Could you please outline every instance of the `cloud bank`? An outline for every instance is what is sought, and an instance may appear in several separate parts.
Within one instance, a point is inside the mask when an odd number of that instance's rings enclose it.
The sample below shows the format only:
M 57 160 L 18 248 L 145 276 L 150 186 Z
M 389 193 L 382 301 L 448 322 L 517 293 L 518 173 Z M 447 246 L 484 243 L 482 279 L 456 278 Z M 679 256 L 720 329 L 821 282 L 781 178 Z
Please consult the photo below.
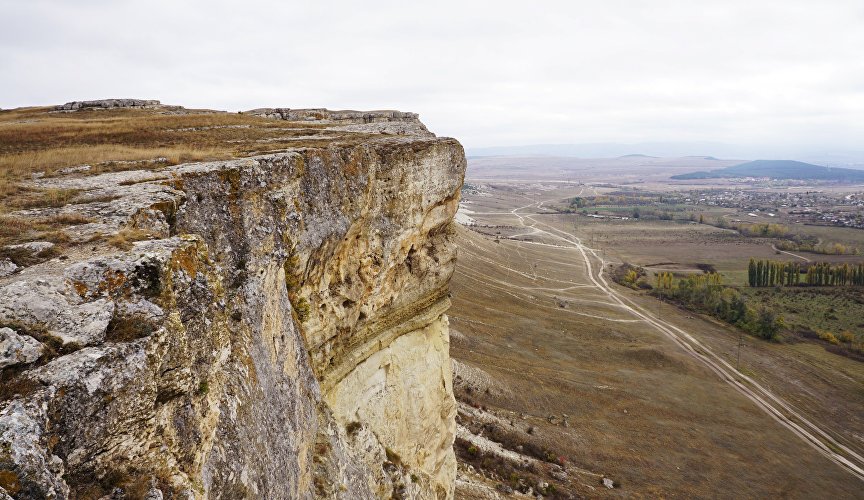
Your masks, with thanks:
M 701 141 L 823 149 L 862 149 L 864 129 L 864 4 L 858 0 L 639 1 L 635 0 L 513 2 L 509 1 L 369 2 L 330 1 L 306 2 L 250 0 L 243 2 L 210 1 L 0 0 L 5 29 L 0 30 L 0 107 L 63 103 L 70 100 L 115 97 L 157 98 L 166 103 L 231 110 L 265 106 L 394 109 L 418 112 L 432 131 L 459 138 L 468 147 L 546 143 Z

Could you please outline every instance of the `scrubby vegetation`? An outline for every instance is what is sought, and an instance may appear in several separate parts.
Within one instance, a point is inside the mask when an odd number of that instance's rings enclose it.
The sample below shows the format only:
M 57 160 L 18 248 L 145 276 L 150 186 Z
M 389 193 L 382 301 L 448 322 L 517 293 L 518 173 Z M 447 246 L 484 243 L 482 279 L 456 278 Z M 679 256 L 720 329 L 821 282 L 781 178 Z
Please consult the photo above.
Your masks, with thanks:
M 146 231 L 138 229 L 124 229 L 107 239 L 108 244 L 116 248 L 123 250 L 128 250 L 132 248 L 134 242 L 149 239 L 152 235 Z
M 859 315 L 864 298 L 860 288 L 851 287 L 864 278 L 864 263 L 854 266 L 819 263 L 811 265 L 751 259 L 749 270 L 750 289 L 724 285 L 720 274 L 708 273 L 678 278 L 671 272 L 660 272 L 655 277 L 655 287 L 651 293 L 658 297 L 710 315 L 766 340 L 777 340 L 782 330 L 789 335 L 821 341 L 830 352 L 864 361 L 864 335 L 854 334 L 864 328 L 864 319 Z
M 791 236 L 791 234 L 788 227 L 782 224 L 767 223 L 763 224 L 739 223 L 735 223 L 730 226 L 745 236 L 754 237 L 779 238 L 787 238 Z
M 864 306 L 864 289 L 857 287 L 802 287 L 758 288 L 745 288 L 741 291 L 748 303 L 773 310 L 782 315 L 791 339 L 797 337 L 822 342 L 827 351 L 864 361 L 864 319 L 861 315 L 861 311 Z
M 476 469 L 481 470 L 487 475 L 500 482 L 502 491 L 517 491 L 524 494 L 531 492 L 540 493 L 546 498 L 559 499 L 569 498 L 565 487 L 558 485 L 548 477 L 544 466 L 539 467 L 529 462 L 523 463 L 515 462 L 494 453 L 484 452 L 467 440 L 457 437 L 454 444 L 454 448 L 460 462 L 470 464 Z M 537 446 L 531 446 L 529 442 L 516 442 L 508 437 L 500 444 L 508 449 L 524 449 L 531 455 L 535 455 L 534 450 Z M 536 457 L 543 462 L 551 462 L 546 458 Z M 535 454 L 542 455 L 542 451 Z
M 858 247 L 848 246 L 837 242 L 820 244 L 817 239 L 815 243 L 812 239 L 809 241 L 779 240 L 775 245 L 779 250 L 790 251 L 798 251 L 807 252 L 825 255 L 860 255 L 860 250 Z
M 651 285 L 644 280 L 646 273 L 642 267 L 634 266 L 628 263 L 624 263 L 614 269 L 611 275 L 613 281 L 621 285 L 634 289 L 650 289 Z
M 699 275 L 692 275 L 674 282 L 674 276 L 670 273 L 662 273 L 657 276 L 657 285 L 653 292 L 657 297 L 677 303 L 694 310 L 704 312 L 766 340 L 775 340 L 784 325 L 782 318 L 772 310 L 764 307 L 756 307 L 749 305 L 739 291 L 734 288 L 723 285 L 721 275 L 714 273 L 707 273 Z
M 48 217 L 21 217 L 0 215 L 0 245 L 7 245 L 37 240 L 52 242 L 56 244 L 66 243 L 70 238 L 60 230 L 67 226 L 91 222 L 89 218 L 79 215 L 62 214 Z M 5 255 L 1 256 L 14 260 L 12 255 Z
M 798 251 L 829 255 L 860 255 L 860 248 L 835 242 L 822 242 L 816 237 L 796 233 L 784 224 L 768 223 L 755 223 L 729 222 L 721 217 L 714 221 L 713 225 L 720 228 L 737 230 L 742 236 L 776 239 L 775 247 L 780 250 L 789 251 Z M 704 223 L 704 217 L 700 220 Z
M 581 210 L 585 213 L 587 208 L 596 208 L 608 212 L 612 212 L 618 215 L 635 219 L 646 219 L 675 220 L 675 213 L 683 212 L 683 205 L 680 205 L 681 199 L 674 197 L 670 198 L 662 194 L 641 192 L 626 192 L 621 191 L 608 194 L 588 197 L 576 196 L 565 201 L 569 204 L 560 211 L 564 213 L 573 213 Z M 692 220 L 696 220 L 695 214 Z

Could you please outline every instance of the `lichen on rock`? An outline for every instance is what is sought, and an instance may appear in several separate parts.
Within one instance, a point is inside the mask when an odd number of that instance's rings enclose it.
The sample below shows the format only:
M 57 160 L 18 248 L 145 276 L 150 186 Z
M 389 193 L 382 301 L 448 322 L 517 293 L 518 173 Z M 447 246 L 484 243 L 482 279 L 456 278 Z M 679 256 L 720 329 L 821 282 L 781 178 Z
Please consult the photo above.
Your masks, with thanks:
M 40 358 L 44 350 L 43 346 L 33 338 L 27 335 L 20 335 L 10 328 L 0 328 L 0 370 L 22 364 L 29 364 L 34 362 Z
M 380 497 L 453 498 L 455 410 L 450 372 L 447 299 L 456 256 L 451 227 L 465 170 L 464 152 L 456 140 L 432 136 L 413 114 L 394 112 L 340 112 L 282 109 L 249 112 L 269 118 L 315 124 L 334 133 L 320 145 L 233 160 L 175 165 L 146 172 L 134 170 L 93 175 L 83 171 L 32 180 L 37 188 L 81 190 L 99 201 L 21 212 L 20 217 L 79 215 L 88 222 L 65 229 L 74 249 L 68 255 L 16 268 L 0 278 L 0 328 L 0 366 L 15 388 L 0 405 L 0 491 L 16 498 L 264 498 L 376 498 Z M 71 103 L 62 110 L 156 106 L 156 102 Z

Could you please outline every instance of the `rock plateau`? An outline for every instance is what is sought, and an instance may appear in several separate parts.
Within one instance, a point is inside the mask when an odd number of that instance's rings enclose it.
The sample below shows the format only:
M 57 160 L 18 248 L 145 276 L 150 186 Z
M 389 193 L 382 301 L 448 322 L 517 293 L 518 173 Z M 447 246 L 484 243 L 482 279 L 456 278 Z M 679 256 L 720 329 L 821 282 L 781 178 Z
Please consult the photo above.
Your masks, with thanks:
M 456 256 L 451 227 L 465 170 L 464 150 L 456 140 L 431 135 L 414 114 L 394 112 L 338 112 L 280 108 L 247 112 L 268 119 L 311 124 L 331 134 L 320 144 L 238 159 L 95 174 L 79 169 L 32 179 L 33 189 L 73 189 L 95 201 L 19 211 L 18 217 L 76 216 L 85 222 L 65 228 L 72 250 L 29 265 L 0 264 L 0 354 L 5 397 L 0 404 L 0 498 L 382 498 L 453 498 L 456 464 L 453 450 L 455 410 L 449 358 L 448 287 Z M 58 113 L 108 113 L 123 107 L 159 109 L 158 101 L 114 100 L 71 103 L 58 107 Z M 129 236 L 145 234 L 117 250 L 103 240 Z M 32 244 L 27 251 L 45 252 L 45 244 Z

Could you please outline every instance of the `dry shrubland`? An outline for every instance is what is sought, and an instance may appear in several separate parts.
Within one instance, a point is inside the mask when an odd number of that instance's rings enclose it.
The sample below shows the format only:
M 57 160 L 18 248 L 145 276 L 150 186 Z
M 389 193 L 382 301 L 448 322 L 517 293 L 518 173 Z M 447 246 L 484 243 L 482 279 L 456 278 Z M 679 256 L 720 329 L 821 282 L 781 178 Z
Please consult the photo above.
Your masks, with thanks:
M 158 167 L 186 162 L 235 158 L 295 147 L 321 145 L 321 140 L 332 137 L 318 124 L 286 122 L 237 113 L 168 109 L 81 110 L 73 112 L 55 112 L 50 108 L 23 108 L 12 110 L 0 111 L 0 202 L 0 213 L 21 207 L 20 203 L 9 203 L 26 192 L 19 184 L 35 174 L 50 176 L 63 168 L 87 164 L 92 166 L 87 175 L 110 171 Z
M 60 169 L 87 165 L 91 167 L 75 175 L 93 175 L 106 172 L 136 169 L 152 169 L 188 162 L 239 158 L 292 148 L 321 146 L 334 137 L 319 124 L 281 121 L 243 114 L 167 107 L 152 109 L 79 110 L 74 112 L 60 112 L 44 107 L 0 111 L 0 245 L 36 238 L 57 241 L 63 239 L 60 230 L 65 226 L 82 222 L 59 217 L 22 220 L 9 214 L 15 210 L 64 206 L 68 204 L 94 201 L 76 190 L 39 188 L 27 182 L 35 177 L 57 175 Z M 357 140 L 362 140 L 365 134 L 356 134 Z

